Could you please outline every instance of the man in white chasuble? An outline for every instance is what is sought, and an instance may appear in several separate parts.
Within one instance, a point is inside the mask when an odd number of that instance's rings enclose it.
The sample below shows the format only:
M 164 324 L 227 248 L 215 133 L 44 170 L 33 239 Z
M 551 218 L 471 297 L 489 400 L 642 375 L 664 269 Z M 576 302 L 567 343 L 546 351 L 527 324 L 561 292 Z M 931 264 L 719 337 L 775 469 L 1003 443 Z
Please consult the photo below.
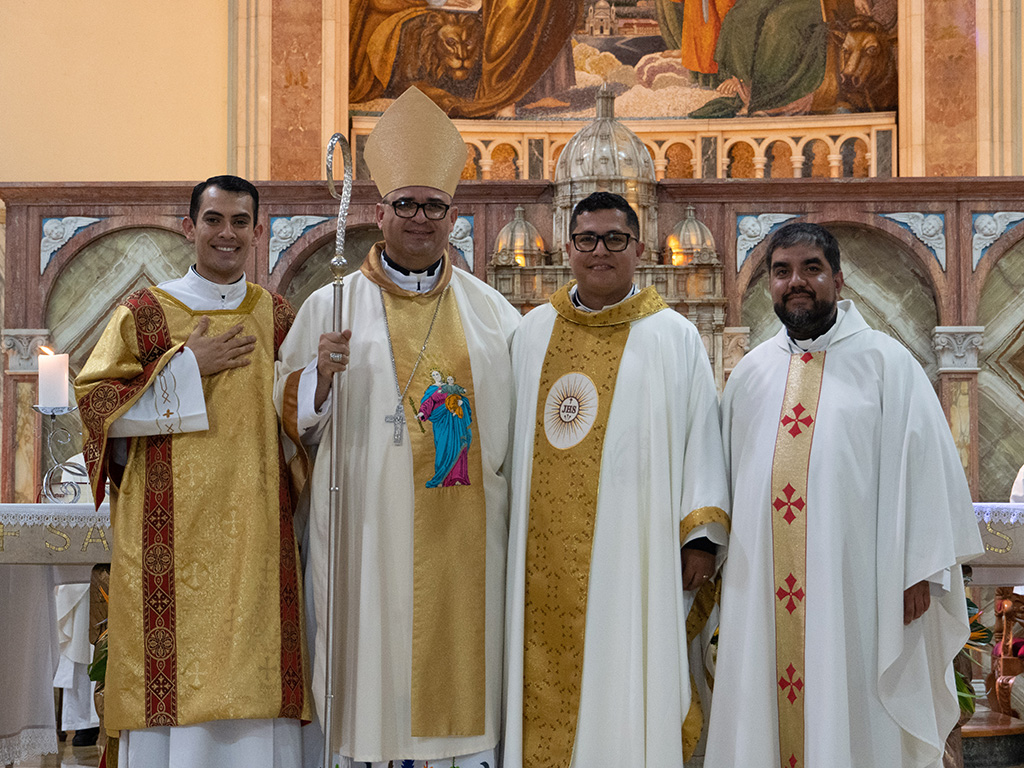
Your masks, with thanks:
M 244 280 L 262 227 L 258 222 L 258 192 L 252 184 L 235 176 L 216 176 L 196 186 L 182 230 L 195 247 L 196 263 L 183 277 L 132 293 L 117 309 L 75 383 L 82 418 L 86 460 L 97 505 L 110 479 L 112 524 L 116 539 L 111 564 L 105 723 L 110 735 L 120 734 L 117 765 L 129 768 L 196 766 L 284 768 L 301 765 L 301 721 L 311 718 L 297 548 L 292 524 L 293 510 L 273 399 L 275 356 L 295 316 L 285 299 Z
M 742 359 L 731 375 L 723 397 L 723 429 L 733 495 L 733 530 L 723 580 L 720 638 L 706 768 L 754 765 L 773 768 L 911 768 L 940 765 L 944 742 L 959 716 L 951 662 L 969 635 L 960 564 L 982 551 L 964 472 L 938 399 L 921 366 L 897 340 L 869 328 L 852 301 L 839 299 L 843 285 L 838 242 L 824 227 L 796 222 L 777 230 L 767 245 L 768 282 L 775 310 L 785 327 Z
M 277 381 L 277 398 L 285 429 L 294 442 L 298 467 L 309 461 L 310 537 L 307 566 L 317 621 L 313 689 L 320 718 L 324 714 L 330 461 L 339 462 L 340 494 L 335 582 L 333 714 L 332 735 L 335 763 L 494 768 L 500 724 L 505 556 L 507 539 L 508 483 L 502 469 L 508 450 L 513 399 L 509 345 L 520 315 L 500 294 L 470 274 L 452 266 L 446 243 L 458 213 L 452 200 L 468 151 L 454 124 L 425 95 L 413 87 L 391 105 L 368 138 L 363 155 L 381 195 L 375 217 L 385 239 L 373 247 L 359 272 L 344 279 L 343 332 L 333 333 L 333 286 L 318 289 L 302 306 L 282 352 Z M 332 399 L 340 398 L 340 454 L 332 457 Z M 331 391 L 334 372 L 341 371 L 340 391 Z
M 575 280 L 525 317 L 512 345 L 517 401 L 513 458 L 507 613 L 507 710 L 503 750 L 505 768 L 591 768 L 595 766 L 681 767 L 697 747 L 708 701 L 704 651 L 714 624 L 716 565 L 723 559 L 728 529 L 726 480 L 716 388 L 705 348 L 694 325 L 667 306 L 652 286 L 640 291 L 632 280 L 643 249 L 636 213 L 622 197 L 599 191 L 581 201 L 572 213 L 567 254 Z

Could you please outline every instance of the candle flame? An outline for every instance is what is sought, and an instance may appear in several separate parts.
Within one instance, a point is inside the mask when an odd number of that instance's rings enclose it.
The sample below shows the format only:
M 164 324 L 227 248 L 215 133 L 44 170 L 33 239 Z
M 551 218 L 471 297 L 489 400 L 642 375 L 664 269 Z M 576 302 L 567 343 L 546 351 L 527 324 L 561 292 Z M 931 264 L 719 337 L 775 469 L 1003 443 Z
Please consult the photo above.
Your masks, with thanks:
M 38 348 L 40 352 L 44 353 L 47 355 L 55 355 L 54 351 L 45 346 L 39 346 Z

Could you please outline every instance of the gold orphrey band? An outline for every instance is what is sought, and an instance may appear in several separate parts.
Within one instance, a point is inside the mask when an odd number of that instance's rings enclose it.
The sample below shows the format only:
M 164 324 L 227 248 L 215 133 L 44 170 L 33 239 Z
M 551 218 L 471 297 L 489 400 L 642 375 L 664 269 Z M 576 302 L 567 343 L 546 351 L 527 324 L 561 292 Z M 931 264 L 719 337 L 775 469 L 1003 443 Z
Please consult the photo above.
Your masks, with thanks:
M 791 357 L 773 457 L 770 502 L 773 543 L 777 695 L 781 768 L 804 768 L 805 640 L 806 596 L 806 552 L 808 509 L 807 501 L 809 461 L 824 367 L 825 352 L 812 353 L 806 352 Z

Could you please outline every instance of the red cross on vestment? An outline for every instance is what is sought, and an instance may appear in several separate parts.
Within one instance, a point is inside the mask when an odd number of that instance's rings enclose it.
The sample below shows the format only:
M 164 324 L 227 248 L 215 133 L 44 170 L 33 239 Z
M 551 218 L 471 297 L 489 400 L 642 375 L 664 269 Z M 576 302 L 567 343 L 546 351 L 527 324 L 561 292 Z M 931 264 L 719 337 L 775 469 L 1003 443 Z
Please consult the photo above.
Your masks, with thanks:
M 797 607 L 795 601 L 802 602 L 805 594 L 801 587 L 794 589 L 798 581 L 791 572 L 785 580 L 786 588 L 780 586 L 776 592 L 777 600 L 784 601 L 788 601 L 785 607 L 791 614 Z
M 786 670 L 786 677 L 780 678 L 779 685 L 786 693 L 786 697 L 791 703 L 795 702 L 804 685 L 802 679 L 796 676 L 796 670 L 791 663 Z
M 781 424 L 785 427 L 789 427 L 788 431 L 793 437 L 797 437 L 803 431 L 803 427 L 809 427 L 814 421 L 809 412 L 799 402 L 792 410 L 792 416 L 786 414 L 781 420 Z
M 785 510 L 781 517 L 790 525 L 796 517 L 796 513 L 802 513 L 806 506 L 803 498 L 798 496 L 794 497 L 796 492 L 791 484 L 787 484 L 782 490 L 785 497 L 777 496 L 773 502 L 773 508 L 778 512 Z

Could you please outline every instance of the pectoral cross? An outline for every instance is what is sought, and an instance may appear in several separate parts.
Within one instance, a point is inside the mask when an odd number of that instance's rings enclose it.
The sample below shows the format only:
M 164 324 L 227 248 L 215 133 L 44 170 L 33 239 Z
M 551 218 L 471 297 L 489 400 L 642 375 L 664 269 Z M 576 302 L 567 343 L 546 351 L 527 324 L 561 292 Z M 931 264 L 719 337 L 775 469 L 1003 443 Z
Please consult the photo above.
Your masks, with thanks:
M 402 445 L 403 434 L 405 430 L 406 419 L 405 419 L 403 406 L 400 401 L 396 407 L 394 415 L 385 417 L 385 421 L 394 425 L 394 436 L 393 441 L 395 446 Z

